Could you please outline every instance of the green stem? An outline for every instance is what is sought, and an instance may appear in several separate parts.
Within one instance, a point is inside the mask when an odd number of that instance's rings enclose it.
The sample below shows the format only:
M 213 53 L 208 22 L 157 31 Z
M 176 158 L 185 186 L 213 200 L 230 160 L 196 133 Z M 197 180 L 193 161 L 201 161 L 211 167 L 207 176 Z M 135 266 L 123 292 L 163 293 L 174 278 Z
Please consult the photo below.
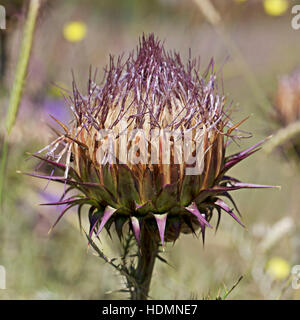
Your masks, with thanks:
M 9 135 L 14 125 L 18 111 L 20 102 L 22 95 L 23 90 L 30 56 L 32 46 L 35 27 L 40 1 L 38 0 L 31 0 L 30 3 L 28 15 L 25 26 L 24 31 L 21 47 L 21 49 L 18 61 L 15 78 L 10 99 L 7 117 L 6 122 L 6 127 L 8 135 Z
M 16 73 L 10 98 L 7 116 L 6 121 L 6 125 L 7 135 L 5 138 L 1 158 L 0 192 L 0 207 L 2 207 L 3 195 L 3 191 L 5 170 L 7 159 L 8 139 L 12 129 L 15 123 L 21 99 L 25 81 L 33 41 L 33 37 L 39 8 L 40 4 L 40 0 L 31 0 L 30 2 L 28 14 L 25 25 L 24 30 L 20 53 L 17 66 Z
M 274 149 L 292 139 L 295 138 L 300 135 L 300 121 L 298 121 L 290 124 L 284 128 L 281 129 L 276 133 L 274 135 L 268 142 L 265 146 L 264 149 L 266 153 L 271 153 Z
M 140 250 L 138 260 L 138 265 L 136 271 L 135 277 L 137 284 L 132 293 L 131 300 L 147 300 L 154 267 L 155 262 L 158 252 L 159 244 L 149 229 L 145 224 L 141 231 Z
M 0 205 L 2 205 L 3 197 L 4 179 L 6 164 L 8 149 L 8 141 L 6 137 L 3 143 L 2 154 L 1 162 L 0 167 Z M 2 209 L 1 207 L 0 209 Z

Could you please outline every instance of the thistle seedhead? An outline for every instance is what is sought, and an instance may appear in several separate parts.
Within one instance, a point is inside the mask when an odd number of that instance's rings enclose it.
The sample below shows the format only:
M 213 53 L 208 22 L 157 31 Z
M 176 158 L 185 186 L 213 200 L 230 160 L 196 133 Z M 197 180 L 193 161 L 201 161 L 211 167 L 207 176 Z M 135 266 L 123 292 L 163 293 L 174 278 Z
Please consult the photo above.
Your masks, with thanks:
M 285 151 L 287 154 L 296 155 L 298 161 L 300 157 L 300 145 L 299 124 L 297 130 L 297 123 L 300 124 L 300 69 L 297 69 L 289 75 L 282 76 L 278 82 L 278 87 L 276 95 L 275 108 L 276 116 L 276 120 L 283 129 L 284 127 L 286 133 L 281 136 L 286 137 L 287 135 L 288 139 L 285 138 L 285 143 L 283 144 L 281 149 Z M 283 133 L 285 131 L 280 131 Z
M 99 234 L 104 227 L 109 230 L 114 223 L 117 234 L 122 237 L 124 224 L 128 222 L 131 230 L 139 243 L 141 229 L 145 224 L 155 239 L 163 244 L 167 241 L 175 241 L 181 233 L 194 233 L 200 228 L 204 242 L 205 230 L 215 210 L 220 218 L 222 210 L 242 224 L 224 200 L 229 200 L 236 207 L 229 192 L 238 189 L 271 187 L 244 183 L 226 174 L 229 169 L 258 150 L 261 142 L 242 152 L 226 157 L 225 152 L 229 141 L 238 137 L 234 133 L 242 122 L 234 125 L 229 119 L 224 93 L 219 90 L 213 59 L 204 74 L 200 74 L 198 61 L 190 58 L 186 66 L 182 62 L 179 54 L 166 52 L 162 43 L 151 35 L 142 37 L 136 52 L 131 53 L 125 62 L 121 56 L 116 60 L 111 56 L 102 84 L 97 85 L 90 72 L 87 95 L 82 95 L 73 81 L 73 95 L 68 102 L 74 115 L 73 120 L 68 127 L 57 120 L 65 132 L 39 153 L 47 151 L 46 157 L 42 157 L 37 152 L 34 156 L 61 170 L 65 176 L 45 176 L 33 174 L 38 177 L 60 182 L 69 186 L 63 197 L 70 191 L 79 191 L 78 195 L 49 205 L 68 205 L 59 216 L 58 221 L 70 207 L 78 205 L 80 210 L 84 204 L 89 204 L 90 236 L 94 233 Z
M 283 125 L 281 126 L 286 126 L 293 122 L 300 120 L 300 70 L 296 70 L 289 75 L 282 76 L 278 82 L 278 87 L 276 97 L 275 109 L 277 113 L 277 117 L 278 121 Z

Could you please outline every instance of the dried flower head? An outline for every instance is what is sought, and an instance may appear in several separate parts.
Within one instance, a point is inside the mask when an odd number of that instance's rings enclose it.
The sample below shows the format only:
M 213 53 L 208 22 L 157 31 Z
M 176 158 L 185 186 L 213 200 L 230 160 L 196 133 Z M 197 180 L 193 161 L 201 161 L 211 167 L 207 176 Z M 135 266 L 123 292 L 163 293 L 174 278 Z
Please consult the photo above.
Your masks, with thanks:
M 105 226 L 108 231 L 114 223 L 117 234 L 122 237 L 124 225 L 127 221 L 138 242 L 141 236 L 140 231 L 145 225 L 157 242 L 175 241 L 181 233 L 193 233 L 199 228 L 204 241 L 205 230 L 215 210 L 220 218 L 222 210 L 242 224 L 224 200 L 228 200 L 236 207 L 229 191 L 245 188 L 263 188 L 268 186 L 246 184 L 226 174 L 229 169 L 258 150 L 261 142 L 246 150 L 226 157 L 225 152 L 229 141 L 238 137 L 233 134 L 242 121 L 233 126 L 226 111 L 224 94 L 219 89 L 212 59 L 205 73 L 201 75 L 197 61 L 190 58 L 186 66 L 182 62 L 178 53 L 167 53 L 160 41 L 151 35 L 142 38 L 136 52 L 131 53 L 125 62 L 120 56 L 116 61 L 111 57 L 102 85 L 96 85 L 94 77 L 90 76 L 87 95 L 82 95 L 73 81 L 73 94 L 69 102 L 74 118 L 69 127 L 58 121 L 65 132 L 34 156 L 65 172 L 63 176 L 46 176 L 31 174 L 37 177 L 59 182 L 70 186 L 64 193 L 63 198 L 71 191 L 77 190 L 79 194 L 49 205 L 67 205 L 58 218 L 57 223 L 69 208 L 78 205 L 80 210 L 83 205 L 89 204 L 90 234 L 99 234 Z M 38 154 L 47 150 L 45 158 Z
M 290 75 L 286 75 L 280 78 L 278 82 L 278 87 L 275 106 L 276 108 L 278 121 L 284 126 L 285 126 L 300 119 L 300 70 L 296 70 Z
M 299 69 L 288 75 L 282 76 L 278 82 L 278 87 L 276 96 L 275 109 L 275 118 L 277 122 L 280 126 L 284 128 L 278 134 L 278 138 L 274 140 L 277 141 L 282 142 L 281 150 L 285 152 L 284 153 L 292 156 L 295 155 L 297 160 L 300 158 L 300 138 L 299 134 L 300 112 L 300 71 Z

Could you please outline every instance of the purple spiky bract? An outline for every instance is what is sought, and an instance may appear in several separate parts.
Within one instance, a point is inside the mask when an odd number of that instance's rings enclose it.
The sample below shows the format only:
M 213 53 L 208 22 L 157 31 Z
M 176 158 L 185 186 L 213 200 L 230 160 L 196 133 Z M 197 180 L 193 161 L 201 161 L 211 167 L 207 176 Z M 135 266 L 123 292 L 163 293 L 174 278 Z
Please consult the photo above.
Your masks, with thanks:
M 166 224 L 167 218 L 167 213 L 163 214 L 157 215 L 154 215 L 154 216 L 156 220 L 158 228 L 161 241 L 161 242 L 164 247 L 164 237 Z
M 140 244 L 140 233 L 141 229 L 140 227 L 140 223 L 137 217 L 132 216 L 131 219 L 132 226 L 134 233 L 135 236 L 138 244 Z

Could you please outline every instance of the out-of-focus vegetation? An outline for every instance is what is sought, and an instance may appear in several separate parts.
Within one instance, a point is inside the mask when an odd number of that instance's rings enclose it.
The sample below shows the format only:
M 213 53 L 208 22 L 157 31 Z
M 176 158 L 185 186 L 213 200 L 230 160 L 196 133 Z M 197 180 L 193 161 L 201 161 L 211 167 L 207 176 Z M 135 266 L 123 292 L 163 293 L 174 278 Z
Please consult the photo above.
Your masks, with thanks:
M 273 132 L 277 127 L 271 120 L 273 98 L 276 91 L 278 77 L 300 66 L 300 30 L 292 30 L 290 8 L 297 1 L 288 1 L 289 9 L 277 15 L 270 15 L 261 1 L 212 1 L 220 14 L 227 32 L 240 50 L 259 86 L 271 103 L 263 106 L 258 102 L 236 60 L 224 42 L 205 18 L 193 1 L 165 0 L 71 1 L 46 1 L 41 9 L 25 88 L 16 124 L 9 140 L 9 150 L 5 181 L 4 205 L 0 218 L 0 265 L 5 266 L 7 274 L 7 290 L 0 290 L 0 299 L 108 299 L 125 298 L 123 294 L 114 291 L 122 288 L 122 280 L 88 248 L 85 236 L 79 232 L 76 210 L 69 212 L 48 236 L 48 231 L 60 212 L 54 207 L 37 206 L 49 198 L 58 199 L 61 193 L 60 187 L 52 182 L 44 192 L 46 183 L 16 174 L 17 170 L 32 171 L 36 164 L 34 160 L 26 161 L 26 152 L 35 152 L 49 142 L 52 132 L 48 125 L 55 125 L 48 113 L 67 123 L 70 115 L 58 88 L 54 86 L 53 82 L 64 88 L 71 89 L 72 69 L 79 87 L 85 88 L 90 65 L 98 68 L 98 81 L 102 80 L 103 69 L 109 61 L 109 54 L 117 55 L 134 47 L 142 33 L 154 32 L 171 49 L 176 48 L 184 58 L 188 56 L 190 47 L 194 56 L 200 55 L 203 70 L 212 56 L 216 59 L 216 68 L 222 69 L 225 89 L 229 101 L 233 99 L 236 112 L 231 115 L 236 122 L 251 114 L 251 118 L 241 128 L 252 133 L 253 137 L 231 147 L 232 152 L 247 147 Z M 248 230 L 239 226 L 228 216 L 223 216 L 220 227 L 216 234 L 208 229 L 204 250 L 200 239 L 189 236 L 182 236 L 175 246 L 168 245 L 162 255 L 172 267 L 158 261 L 155 267 L 150 296 L 159 299 L 213 298 L 225 292 L 224 285 L 230 289 L 243 274 L 243 279 L 229 295 L 227 299 L 300 299 L 300 290 L 292 289 L 290 269 L 300 263 L 299 174 L 293 164 L 279 154 L 267 154 L 262 150 L 232 170 L 241 180 L 256 183 L 281 185 L 281 190 L 236 191 L 236 200 Z M 24 21 L 25 1 L 9 1 L 9 22 L 7 30 L 1 30 L 1 64 L 0 110 L 1 128 L 0 147 L 2 152 L 5 122 L 10 91 L 15 72 Z M 104 252 L 111 257 L 118 256 L 118 240 L 113 242 L 104 234 L 101 239 Z

